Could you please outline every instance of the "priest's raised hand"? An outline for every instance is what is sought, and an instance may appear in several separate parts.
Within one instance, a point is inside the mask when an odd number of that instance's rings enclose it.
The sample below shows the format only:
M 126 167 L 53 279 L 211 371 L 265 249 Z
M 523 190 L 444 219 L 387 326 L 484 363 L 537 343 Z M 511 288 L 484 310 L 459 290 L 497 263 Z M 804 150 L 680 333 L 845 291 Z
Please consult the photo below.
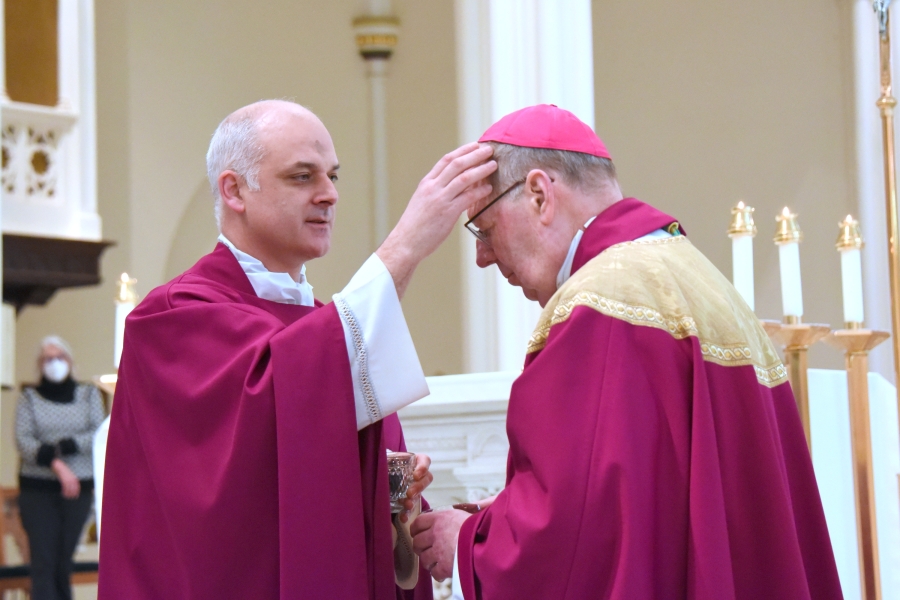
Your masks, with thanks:
M 238 109 L 219 125 L 209 145 L 207 167 L 220 235 L 215 249 L 182 275 L 152 291 L 129 316 L 110 427 L 104 483 L 99 599 L 341 598 L 391 600 L 398 598 L 392 537 L 386 451 L 406 451 L 396 410 L 429 393 L 399 302 L 415 267 L 446 238 L 461 213 L 490 193 L 490 186 L 479 183 L 495 170 L 490 149 L 467 145 L 445 156 L 422 181 L 395 229 L 329 305 L 315 300 L 304 265 L 329 251 L 337 201 L 338 158 L 328 130 L 313 113 L 289 101 L 263 101 Z M 430 577 L 414 570 L 396 577 L 420 599 L 430 596 Z M 411 495 L 417 495 L 431 480 L 427 457 L 420 456 Z
M 496 170 L 496 162 L 488 160 L 493 152 L 491 147 L 472 143 L 463 146 L 443 157 L 420 183 L 397 225 L 376 253 L 380 257 L 394 277 L 398 293 L 401 297 L 415 268 L 421 260 L 432 253 L 446 239 L 462 212 L 489 196 L 492 187 L 483 181 Z

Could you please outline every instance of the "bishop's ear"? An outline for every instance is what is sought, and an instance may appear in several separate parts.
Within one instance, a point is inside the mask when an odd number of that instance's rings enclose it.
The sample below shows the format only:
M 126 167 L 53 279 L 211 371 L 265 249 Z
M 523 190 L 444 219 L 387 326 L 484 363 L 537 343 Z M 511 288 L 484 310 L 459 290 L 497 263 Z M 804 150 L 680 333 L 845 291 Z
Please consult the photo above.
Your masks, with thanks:
M 236 213 L 242 213 L 246 210 L 244 200 L 241 194 L 239 177 L 234 171 L 226 170 L 219 175 L 217 182 L 219 195 L 223 203 Z
M 545 171 L 538 169 L 534 169 L 526 175 L 525 188 L 532 206 L 542 224 L 548 225 L 552 222 L 556 206 L 557 200 L 553 184 L 554 180 L 552 176 Z

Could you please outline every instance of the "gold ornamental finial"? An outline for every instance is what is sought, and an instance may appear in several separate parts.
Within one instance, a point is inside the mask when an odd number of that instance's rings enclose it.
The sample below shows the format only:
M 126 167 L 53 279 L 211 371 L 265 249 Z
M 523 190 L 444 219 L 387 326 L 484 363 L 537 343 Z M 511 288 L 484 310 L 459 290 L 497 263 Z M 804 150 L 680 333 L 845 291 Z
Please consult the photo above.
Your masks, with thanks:
M 134 287 L 137 282 L 137 279 L 130 278 L 127 273 L 122 273 L 122 274 L 117 282 L 118 290 L 115 298 L 116 302 L 125 303 L 137 304 L 139 299 L 138 295 Z
M 840 251 L 850 249 L 861 249 L 864 245 L 859 226 L 859 222 L 853 218 L 850 214 L 843 221 L 839 223 L 840 233 L 836 243 L 836 248 Z
M 729 237 L 745 236 L 746 235 L 755 236 L 757 232 L 753 217 L 754 208 L 747 205 L 741 200 L 735 207 L 731 209 L 732 219 L 728 232 Z
M 353 24 L 357 48 L 361 56 L 367 60 L 376 59 L 389 59 L 397 44 L 400 24 L 399 20 L 391 16 L 364 16 L 354 19 Z
M 777 231 L 774 240 L 777 245 L 799 242 L 802 240 L 802 233 L 797 222 L 797 215 L 791 212 L 788 207 L 784 207 L 782 214 L 776 217 L 777 223 Z

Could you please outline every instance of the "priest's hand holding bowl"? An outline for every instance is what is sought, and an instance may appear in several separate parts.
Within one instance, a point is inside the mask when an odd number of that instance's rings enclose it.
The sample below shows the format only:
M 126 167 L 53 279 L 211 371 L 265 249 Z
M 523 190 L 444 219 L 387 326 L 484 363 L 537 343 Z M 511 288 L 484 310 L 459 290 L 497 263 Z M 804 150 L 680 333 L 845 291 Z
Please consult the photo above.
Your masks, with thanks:
M 433 480 L 433 476 L 430 470 L 431 458 L 424 454 L 414 454 L 415 460 L 412 474 L 412 478 L 407 489 L 404 497 L 398 501 L 402 509 L 399 516 L 401 523 L 407 523 L 410 513 L 414 510 L 416 503 L 420 500 L 422 492 L 428 487 Z

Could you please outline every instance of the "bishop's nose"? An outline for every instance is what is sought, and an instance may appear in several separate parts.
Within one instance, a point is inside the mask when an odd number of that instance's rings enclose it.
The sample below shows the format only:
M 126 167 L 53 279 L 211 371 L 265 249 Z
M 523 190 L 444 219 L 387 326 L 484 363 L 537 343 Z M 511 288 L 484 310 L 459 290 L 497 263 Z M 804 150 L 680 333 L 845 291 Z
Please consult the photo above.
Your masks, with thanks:
M 494 254 L 493 249 L 480 240 L 476 240 L 476 264 L 481 268 L 485 268 L 497 262 L 496 254 Z

